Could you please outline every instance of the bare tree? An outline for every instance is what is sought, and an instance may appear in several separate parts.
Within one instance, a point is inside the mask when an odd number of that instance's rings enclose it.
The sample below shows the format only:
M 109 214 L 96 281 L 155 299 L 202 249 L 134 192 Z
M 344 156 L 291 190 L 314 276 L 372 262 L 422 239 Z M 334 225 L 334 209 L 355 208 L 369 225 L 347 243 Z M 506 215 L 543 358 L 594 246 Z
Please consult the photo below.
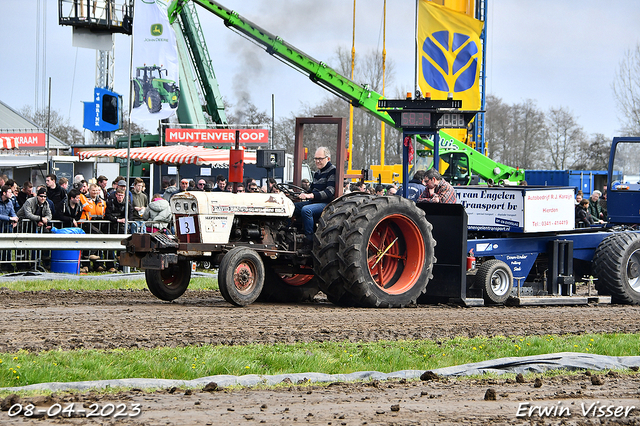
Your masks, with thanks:
M 618 108 L 623 117 L 619 118 L 623 125 L 622 133 L 626 136 L 640 136 L 640 42 L 633 50 L 629 50 L 625 58 L 620 64 L 616 78 L 612 85 L 615 97 L 618 103 Z
M 583 143 L 578 148 L 579 155 L 570 169 L 579 170 L 607 170 L 609 159 L 609 154 L 611 143 L 611 139 L 602 134 L 598 133 L 584 139 Z
M 233 105 L 230 103 L 225 103 L 225 111 L 229 124 L 244 125 L 253 125 L 271 127 L 271 116 L 265 111 L 260 111 L 256 105 L 249 100 L 245 101 L 242 108 Z
M 544 144 L 545 128 L 545 122 L 544 113 L 538 109 L 534 101 L 529 99 L 521 103 L 512 105 L 506 104 L 499 98 L 493 95 L 488 95 L 486 103 L 486 129 L 485 138 L 489 151 L 489 156 L 496 161 L 515 167 L 530 169 L 540 167 L 542 163 L 540 152 Z
M 129 133 L 134 134 L 146 133 L 146 128 L 139 124 L 134 121 L 129 122 L 129 113 L 126 109 L 123 111 L 122 126 L 120 130 L 127 137 Z
M 368 167 L 374 164 L 380 164 L 381 130 L 381 121 L 362 109 L 354 107 L 352 167 L 357 170 Z M 279 119 L 275 126 L 274 133 L 275 146 L 282 149 L 292 152 L 294 141 L 295 116 L 330 115 L 336 117 L 349 117 L 349 103 L 332 95 L 328 95 L 319 104 L 303 106 L 296 114 L 289 117 Z M 382 88 L 382 58 L 380 53 L 372 51 L 356 58 L 356 63 L 354 80 L 381 94 Z M 305 131 L 305 145 L 311 152 L 320 146 L 327 145 L 332 146 L 337 137 L 333 126 L 309 126 Z M 402 156 L 402 133 L 392 127 L 387 125 L 385 129 L 385 164 L 400 163 Z M 337 65 L 333 67 L 337 72 L 345 76 L 351 76 L 351 52 L 343 48 L 337 48 L 335 61 Z M 387 60 L 385 81 L 388 87 L 393 82 L 395 67 L 393 61 Z
M 50 128 L 50 134 L 71 145 L 80 144 L 84 143 L 84 139 L 81 131 L 71 125 L 69 118 L 65 118 L 62 114 L 57 111 L 51 111 L 50 118 L 47 109 L 34 110 L 29 106 L 25 106 L 18 112 L 41 128 L 44 129 Z
M 572 113 L 563 107 L 551 108 L 547 116 L 546 150 L 549 155 L 546 159 L 545 166 L 560 170 L 565 170 L 579 160 L 576 156 L 576 148 L 584 144 L 586 138 L 583 128 L 577 124 L 576 120 Z

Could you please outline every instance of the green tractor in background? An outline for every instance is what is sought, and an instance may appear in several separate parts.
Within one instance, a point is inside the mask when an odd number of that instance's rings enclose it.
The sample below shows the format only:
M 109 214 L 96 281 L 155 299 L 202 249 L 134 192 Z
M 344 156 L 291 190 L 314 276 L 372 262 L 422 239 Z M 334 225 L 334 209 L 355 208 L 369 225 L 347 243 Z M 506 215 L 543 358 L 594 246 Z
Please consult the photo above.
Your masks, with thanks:
M 134 109 L 145 103 L 150 113 L 156 113 L 160 111 L 162 107 L 162 103 L 168 103 L 172 109 L 177 109 L 180 92 L 179 88 L 174 81 L 162 78 L 163 74 L 167 77 L 167 70 L 155 65 L 153 66 L 147 66 L 137 67 L 136 77 L 133 81 L 134 87 L 134 92 L 133 107 Z

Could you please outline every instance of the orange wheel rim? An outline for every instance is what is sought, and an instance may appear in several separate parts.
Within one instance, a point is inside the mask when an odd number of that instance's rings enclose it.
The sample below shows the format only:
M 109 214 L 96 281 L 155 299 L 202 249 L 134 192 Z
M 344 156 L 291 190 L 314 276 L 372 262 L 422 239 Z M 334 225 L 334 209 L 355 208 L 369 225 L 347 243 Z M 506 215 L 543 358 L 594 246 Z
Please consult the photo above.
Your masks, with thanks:
M 301 286 L 307 283 L 313 279 L 313 275 L 293 274 L 295 275 L 280 275 L 281 279 L 287 284 L 291 286 Z
M 239 292 L 243 294 L 251 293 L 256 284 L 256 271 L 255 266 L 251 263 L 247 262 L 243 262 L 238 265 L 235 269 L 233 275 L 233 279 L 234 285 Z
M 419 278 L 425 262 L 425 254 L 424 239 L 418 226 L 410 219 L 402 215 L 391 215 L 379 222 L 375 227 L 368 241 L 367 256 L 368 268 L 372 278 L 381 290 L 389 294 L 402 294 L 414 286 Z

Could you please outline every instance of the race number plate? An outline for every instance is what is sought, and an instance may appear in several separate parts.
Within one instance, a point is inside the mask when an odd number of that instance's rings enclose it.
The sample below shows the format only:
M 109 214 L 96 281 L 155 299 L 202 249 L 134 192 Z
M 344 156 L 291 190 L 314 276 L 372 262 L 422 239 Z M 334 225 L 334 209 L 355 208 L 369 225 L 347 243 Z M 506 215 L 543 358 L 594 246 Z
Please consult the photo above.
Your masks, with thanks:
M 181 234 L 192 234 L 196 232 L 194 220 L 194 216 L 186 216 L 184 217 L 180 217 L 178 218 L 179 228 Z

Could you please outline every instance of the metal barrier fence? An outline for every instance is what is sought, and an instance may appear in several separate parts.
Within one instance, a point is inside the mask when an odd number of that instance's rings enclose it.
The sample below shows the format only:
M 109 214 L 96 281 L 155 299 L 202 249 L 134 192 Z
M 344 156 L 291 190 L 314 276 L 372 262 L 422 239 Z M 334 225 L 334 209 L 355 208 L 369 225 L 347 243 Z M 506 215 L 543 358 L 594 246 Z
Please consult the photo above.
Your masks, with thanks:
M 87 236 L 80 236 L 80 234 L 51 234 L 49 230 L 28 219 L 23 219 L 14 227 L 6 221 L 0 225 L 0 273 L 8 273 L 18 271 L 44 271 L 51 268 L 51 250 L 76 250 L 80 252 L 79 257 L 81 272 L 96 271 L 108 271 L 115 272 L 118 268 L 118 252 L 124 248 L 119 242 L 128 236 L 125 232 L 124 224 L 115 224 L 111 222 L 102 220 L 82 220 L 78 222 L 78 227 L 82 228 Z M 154 232 L 162 228 L 160 223 L 150 221 L 129 222 L 129 229 L 137 233 L 143 233 Z M 49 221 L 47 227 L 63 228 L 61 221 Z M 171 226 L 166 232 L 171 233 Z

